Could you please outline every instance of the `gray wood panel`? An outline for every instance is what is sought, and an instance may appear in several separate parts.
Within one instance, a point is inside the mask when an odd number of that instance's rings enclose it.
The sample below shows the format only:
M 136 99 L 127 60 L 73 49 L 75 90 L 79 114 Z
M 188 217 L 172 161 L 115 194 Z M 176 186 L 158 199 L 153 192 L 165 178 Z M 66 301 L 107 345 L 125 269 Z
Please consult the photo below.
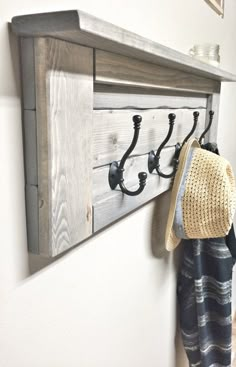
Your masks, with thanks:
M 35 110 L 36 105 L 35 94 L 35 81 L 34 58 L 34 38 L 21 38 L 20 44 L 21 50 L 21 59 L 22 83 L 23 99 L 23 103 L 24 109 L 28 109 Z
M 174 145 L 178 142 L 182 142 L 191 129 L 193 124 L 193 110 L 187 109 L 172 110 L 153 109 L 144 111 L 130 110 L 95 110 L 93 113 L 93 167 L 97 167 L 110 163 L 114 160 L 120 160 L 126 150 L 131 142 L 133 135 L 133 125 L 132 116 L 139 113 L 143 118 L 138 142 L 132 155 L 138 155 L 147 153 L 151 150 L 156 150 L 164 139 L 167 134 L 169 127 L 168 114 L 173 111 L 176 115 L 176 121 L 172 135 L 168 145 Z M 204 129 L 205 125 L 205 108 L 200 111 L 198 126 L 194 136 L 199 137 Z
M 143 191 L 140 195 L 131 197 L 132 196 L 125 195 L 120 191 L 119 187 L 112 191 L 108 186 L 107 180 L 109 167 L 105 167 L 94 170 L 94 190 L 93 219 L 94 232 L 100 229 L 136 209 L 154 198 L 170 188 L 171 179 L 165 179 L 154 173 L 148 175 L 147 184 Z M 147 171 L 147 163 L 148 155 L 129 159 L 125 173 L 127 188 L 135 190 L 137 187 L 137 173 L 140 171 Z M 170 164 L 174 153 L 174 148 L 168 148 L 164 150 L 161 160 L 163 171 L 167 172 L 171 170 Z M 103 193 L 100 188 L 105 188 Z
M 36 97 L 38 149 L 39 200 L 41 204 L 39 208 L 39 231 L 40 253 L 54 256 L 69 248 L 89 236 L 92 232 L 92 146 L 91 142 L 92 132 L 93 74 L 93 54 L 91 49 L 61 41 L 48 38 L 37 38 L 35 42 Z
M 174 91 L 170 93 L 162 91 L 161 95 L 159 90 L 138 88 L 109 85 L 99 84 L 95 84 L 94 91 L 94 109 L 141 109 L 151 109 L 164 108 L 162 109 L 172 108 L 176 109 L 183 108 L 201 109 L 207 107 L 207 96 L 198 94 L 176 93 L 175 95 Z
M 38 184 L 38 176 L 37 153 L 37 138 L 36 115 L 36 110 L 23 110 L 23 117 L 24 121 L 23 125 L 24 135 L 24 156 L 25 164 L 26 182 L 27 184 L 36 185 Z
M 17 16 L 12 19 L 12 28 L 14 32 L 22 36 L 30 36 L 34 37 L 43 36 L 49 36 L 58 38 L 96 48 L 132 57 L 149 62 L 188 72 L 194 74 L 217 80 L 236 81 L 236 76 L 220 69 L 194 59 L 189 56 L 159 44 L 153 41 L 136 34 L 86 13 L 80 10 L 70 10 L 66 11 Z
M 132 58 L 112 53 L 99 50 L 96 50 L 95 55 L 95 82 L 123 85 L 139 86 L 143 87 L 163 89 L 167 90 L 168 89 L 178 91 L 186 91 L 204 93 L 204 94 L 218 92 L 220 88 L 220 83 L 217 81 L 193 75 L 182 71 L 148 63 Z
M 39 244 L 39 220 L 38 215 L 39 211 L 38 204 L 38 187 L 33 185 L 26 185 L 25 191 L 26 201 L 26 208 L 27 230 L 27 237 L 28 247 L 29 251 L 33 253 L 38 254 L 40 253 Z

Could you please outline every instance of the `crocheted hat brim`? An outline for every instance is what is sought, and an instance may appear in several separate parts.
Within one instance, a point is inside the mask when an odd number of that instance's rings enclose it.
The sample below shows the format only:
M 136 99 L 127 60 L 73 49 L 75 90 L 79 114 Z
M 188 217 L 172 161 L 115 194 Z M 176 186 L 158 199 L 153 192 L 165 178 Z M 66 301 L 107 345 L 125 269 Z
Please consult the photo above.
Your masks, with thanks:
M 182 238 L 192 239 L 215 238 L 226 236 L 231 228 L 236 205 L 236 192 L 234 175 L 231 165 L 226 159 L 206 150 L 202 149 L 196 139 L 191 139 L 181 150 L 178 169 L 175 177 L 171 194 L 171 201 L 166 230 L 165 242 L 167 250 L 171 251 L 177 246 Z

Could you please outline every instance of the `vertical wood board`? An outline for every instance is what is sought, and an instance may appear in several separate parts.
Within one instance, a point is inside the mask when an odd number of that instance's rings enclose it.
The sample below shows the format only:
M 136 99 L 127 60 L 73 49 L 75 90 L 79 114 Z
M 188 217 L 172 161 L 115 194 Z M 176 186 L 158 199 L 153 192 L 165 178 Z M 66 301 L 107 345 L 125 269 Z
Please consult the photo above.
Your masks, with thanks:
M 39 211 L 38 204 L 38 190 L 37 186 L 31 185 L 26 185 L 25 191 L 26 201 L 26 207 L 27 229 L 27 237 L 28 247 L 29 251 L 33 253 L 38 254 L 40 253 L 39 244 L 39 226 L 38 215 Z
M 36 114 L 36 110 L 24 110 L 23 115 L 24 120 L 23 124 L 24 136 L 24 155 L 26 179 L 26 184 L 37 185 L 38 183 L 38 176 L 37 153 L 37 137 Z
M 36 97 L 38 148 L 39 203 L 39 232 L 40 252 L 54 256 L 69 248 L 89 236 L 92 232 L 92 146 L 91 142 L 92 132 L 93 74 L 93 58 L 92 49 L 49 38 L 37 38 L 35 43 L 36 91 Z
M 35 110 L 36 106 L 35 87 L 35 72 L 34 65 L 35 67 L 34 60 L 34 38 L 21 38 L 20 44 L 21 50 L 21 62 L 22 80 L 23 102 L 24 109 Z

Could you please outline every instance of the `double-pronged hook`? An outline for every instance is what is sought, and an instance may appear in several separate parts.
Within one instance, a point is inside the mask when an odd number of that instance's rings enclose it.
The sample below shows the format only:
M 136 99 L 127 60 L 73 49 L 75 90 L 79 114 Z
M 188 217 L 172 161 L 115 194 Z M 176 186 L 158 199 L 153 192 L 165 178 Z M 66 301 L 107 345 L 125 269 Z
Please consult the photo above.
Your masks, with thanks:
M 117 161 L 112 162 L 109 172 L 109 184 L 112 190 L 114 190 L 115 189 L 117 185 L 119 185 L 122 192 L 130 196 L 135 196 L 141 193 L 143 190 L 146 184 L 147 174 L 146 172 L 141 172 L 138 174 L 139 182 L 139 187 L 137 190 L 133 191 L 128 190 L 125 185 L 124 182 L 123 174 L 125 169 L 124 168 L 125 163 L 127 159 L 134 149 L 137 143 L 139 135 L 139 131 L 141 126 L 142 117 L 139 115 L 135 115 L 134 117 L 133 115 L 134 129 L 134 134 L 133 139 L 129 147 L 123 156 L 119 164 Z
M 177 167 L 177 162 L 174 156 L 174 167 L 172 172 L 168 174 L 164 174 L 160 169 L 160 155 L 162 150 L 169 140 L 172 134 L 175 120 L 176 116 L 173 112 L 168 115 L 169 121 L 169 129 L 166 137 L 159 147 L 155 155 L 154 151 L 149 152 L 148 165 L 148 169 L 151 174 L 155 168 L 157 172 L 161 177 L 165 178 L 169 178 L 171 177 L 175 174 Z
M 174 176 L 178 167 L 180 151 L 182 147 L 188 140 L 192 135 L 196 129 L 199 115 L 199 112 L 195 111 L 193 114 L 194 119 L 194 123 L 192 129 L 183 141 L 182 144 L 178 143 L 175 146 L 175 153 L 173 159 L 173 169 L 171 173 L 167 174 L 163 173 L 160 169 L 160 155 L 162 150 L 165 146 L 169 140 L 172 134 L 175 120 L 176 116 L 175 114 L 171 113 L 168 115 L 169 121 L 169 130 L 166 137 L 159 147 L 156 153 L 156 155 L 153 150 L 149 153 L 148 164 L 148 168 L 150 173 L 152 173 L 155 168 L 158 174 L 158 175 L 164 178 L 170 178 Z
M 125 185 L 123 175 L 125 170 L 124 167 L 126 161 L 134 149 L 137 143 L 141 126 L 142 117 L 138 115 L 133 116 L 134 128 L 134 133 L 132 141 L 129 147 L 123 156 L 120 162 L 115 161 L 111 164 L 109 172 L 109 184 L 112 190 L 113 190 L 119 185 L 122 192 L 130 196 L 135 196 L 140 194 L 143 190 L 146 184 L 147 174 L 146 172 L 141 172 L 138 174 L 139 182 L 139 186 L 137 190 L 133 191 L 128 190 Z M 198 121 L 199 116 L 199 112 L 195 111 L 193 114 L 193 118 L 194 122 L 191 130 L 185 138 L 182 143 L 183 144 L 177 143 L 175 146 L 175 153 L 172 161 L 173 169 L 171 173 L 167 174 L 163 173 L 160 168 L 160 157 L 162 149 L 165 147 L 170 138 L 172 134 L 176 117 L 177 116 L 173 113 L 168 114 L 169 124 L 169 129 L 167 134 L 164 140 L 159 147 L 156 152 L 152 151 L 149 153 L 148 162 L 148 169 L 151 174 L 155 170 L 157 171 L 158 175 L 164 178 L 170 178 L 174 176 L 177 170 L 179 161 L 179 155 L 182 147 L 189 139 L 193 134 L 196 129 Z M 207 126 L 201 135 L 199 139 L 200 146 L 202 145 L 202 141 L 209 130 L 211 126 L 213 121 L 214 111 L 210 110 L 209 113 L 209 122 Z
M 199 144 L 202 145 L 202 141 L 205 137 L 206 134 L 209 130 L 212 124 L 214 115 L 214 111 L 210 110 L 209 113 L 209 122 L 207 126 L 201 135 L 199 139 Z
M 183 139 L 182 146 L 189 140 L 189 139 L 193 134 L 196 129 L 198 121 L 199 116 L 199 112 L 198 111 L 194 111 L 193 114 L 194 121 L 193 126 L 191 130 L 184 140 Z

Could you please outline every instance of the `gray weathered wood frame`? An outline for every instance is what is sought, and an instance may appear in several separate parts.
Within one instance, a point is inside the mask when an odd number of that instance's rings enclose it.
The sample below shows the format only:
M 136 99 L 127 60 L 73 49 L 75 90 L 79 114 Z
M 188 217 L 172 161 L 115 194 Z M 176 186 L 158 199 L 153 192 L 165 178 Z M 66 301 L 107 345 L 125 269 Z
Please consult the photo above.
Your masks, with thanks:
M 165 136 L 168 128 L 167 114 L 173 110 L 177 115 L 176 126 L 168 146 L 164 151 L 161 160 L 163 169 L 168 171 L 176 142 L 184 139 L 192 125 L 192 114 L 195 109 L 201 111 L 196 136 L 199 136 L 208 120 L 208 110 L 215 109 L 214 125 L 206 138 L 216 141 L 217 137 L 217 124 L 221 81 L 236 81 L 236 76 L 170 49 L 82 12 L 70 11 L 20 16 L 12 19 L 12 29 L 21 37 L 21 54 L 24 120 L 27 224 L 29 251 L 47 256 L 55 256 L 86 239 L 99 230 L 151 200 L 161 193 L 169 189 L 171 182 L 154 174 L 148 176 L 147 186 L 140 196 L 129 197 L 116 190 L 112 191 L 108 184 L 108 174 L 110 163 L 114 160 L 119 160 L 129 145 L 133 135 L 132 116 L 138 113 L 142 114 L 143 120 L 139 141 L 133 155 L 127 161 L 125 173 L 126 185 L 130 188 L 137 186 L 137 171 L 147 171 L 147 160 L 149 151 L 157 148 Z

